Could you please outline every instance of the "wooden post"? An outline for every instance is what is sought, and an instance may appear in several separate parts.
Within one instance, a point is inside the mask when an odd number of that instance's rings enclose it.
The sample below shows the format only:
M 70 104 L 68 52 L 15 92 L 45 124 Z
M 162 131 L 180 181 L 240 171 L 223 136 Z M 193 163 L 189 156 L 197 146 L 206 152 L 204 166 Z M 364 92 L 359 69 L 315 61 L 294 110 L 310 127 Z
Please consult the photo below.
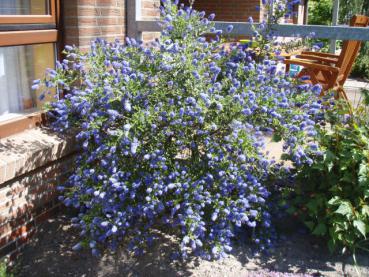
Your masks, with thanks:
M 305 0 L 304 5 L 304 15 L 303 24 L 306 25 L 308 24 L 308 6 L 309 4 L 308 0 Z
M 339 9 L 339 0 L 334 0 L 333 7 L 332 25 L 333 26 L 334 26 L 338 25 Z M 336 40 L 331 40 L 330 45 L 330 51 L 331 53 L 335 53 L 336 49 Z
M 268 22 L 271 22 L 274 12 L 274 0 L 270 0 L 269 2 L 270 4 L 270 8 L 268 16 L 269 17 Z
M 127 16 L 127 36 L 131 38 L 134 38 L 138 40 L 142 40 L 142 32 L 139 31 L 137 27 L 137 21 L 141 19 L 141 0 L 127 0 L 126 2 Z

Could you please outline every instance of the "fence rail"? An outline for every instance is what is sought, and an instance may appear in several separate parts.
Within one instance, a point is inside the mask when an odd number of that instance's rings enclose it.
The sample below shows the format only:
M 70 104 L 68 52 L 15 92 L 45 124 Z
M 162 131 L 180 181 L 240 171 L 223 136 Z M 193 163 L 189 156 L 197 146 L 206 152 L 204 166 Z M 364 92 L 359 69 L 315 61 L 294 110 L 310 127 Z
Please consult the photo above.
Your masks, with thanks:
M 314 38 L 321 38 L 339 40 L 350 40 L 369 41 L 369 28 L 342 26 L 332 26 L 310 25 L 281 24 L 280 24 L 271 25 L 276 36 L 293 37 L 305 37 L 314 33 Z M 230 35 L 234 36 L 245 35 L 251 35 L 253 32 L 253 24 L 256 28 L 258 24 L 254 24 L 239 22 L 225 22 L 215 22 L 215 28 L 225 31 L 230 24 L 234 26 L 234 27 Z M 136 30 L 137 34 L 136 37 L 139 37 L 139 33 L 146 32 L 160 32 L 161 28 L 157 21 L 136 21 Z
M 276 36 L 293 37 L 305 37 L 315 33 L 314 38 L 321 38 L 335 40 L 352 40 L 369 41 L 369 27 L 365 28 L 358 27 L 340 26 L 303 25 L 286 24 L 279 24 L 271 26 Z M 133 37 L 138 39 L 142 39 L 142 32 L 160 32 L 161 29 L 157 21 L 147 21 L 141 20 L 141 0 L 127 0 L 127 33 L 129 37 Z M 215 23 L 216 28 L 225 31 L 228 25 L 232 24 L 234 27 L 230 35 L 236 36 L 243 35 L 251 35 L 253 32 L 252 23 L 236 22 L 228 22 L 220 21 Z M 257 27 L 257 23 L 253 25 Z

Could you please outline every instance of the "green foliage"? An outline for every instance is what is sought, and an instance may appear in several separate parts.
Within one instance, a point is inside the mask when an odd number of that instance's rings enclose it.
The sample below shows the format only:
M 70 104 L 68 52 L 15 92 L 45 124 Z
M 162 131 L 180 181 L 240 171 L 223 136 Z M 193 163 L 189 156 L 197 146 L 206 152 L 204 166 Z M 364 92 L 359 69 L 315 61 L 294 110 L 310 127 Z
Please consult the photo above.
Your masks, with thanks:
M 6 264 L 4 261 L 0 261 L 0 277 L 11 277 L 15 276 L 13 274 L 8 272 Z
M 358 57 L 357 57 L 350 76 L 363 78 L 369 80 L 369 44 L 367 41 L 363 46 Z
M 292 205 L 288 210 L 302 219 L 314 235 L 327 237 L 330 250 L 340 247 L 343 251 L 348 250 L 354 251 L 359 248 L 364 249 L 368 243 L 369 227 L 369 128 L 367 124 L 369 116 L 367 103 L 369 103 L 369 91 L 363 91 L 364 98 L 363 103 L 351 113 L 351 108 L 345 103 L 338 102 L 327 112 L 325 120 L 318 129 L 317 142 L 321 151 L 320 155 L 316 156 L 311 166 L 304 165 L 297 168 L 297 182 L 292 193 Z
M 309 11 L 308 24 L 321 25 L 331 25 L 332 19 L 333 0 L 313 0 L 309 2 Z M 339 24 L 348 24 L 353 15 L 358 14 L 369 15 L 369 0 L 340 0 L 339 17 Z M 369 79 L 369 43 L 366 43 L 364 47 L 362 48 L 358 57 L 357 58 L 353 67 L 351 76 L 354 77 Z M 328 52 L 329 46 L 329 40 L 325 39 L 312 39 L 309 43 L 313 45 L 319 43 L 323 43 L 324 46 L 321 49 L 322 52 Z M 338 41 L 337 47 L 341 49 L 341 41 Z
M 310 0 L 308 8 L 309 15 L 308 20 L 308 24 L 325 25 L 331 25 L 332 20 L 333 0 Z M 356 14 L 362 14 L 367 15 L 369 11 L 369 0 L 340 0 L 339 13 L 339 24 L 348 24 L 352 16 Z
M 339 22 L 344 24 L 348 24 L 350 20 L 353 15 L 358 14 L 368 15 L 369 9 L 369 1 L 367 0 L 342 0 L 340 1 Z
M 341 6 L 340 17 L 340 22 L 348 23 L 348 22 L 352 15 L 356 14 L 369 15 L 369 0 L 342 0 Z M 352 76 L 362 78 L 369 80 L 369 42 L 367 42 L 362 45 L 359 56 L 357 57 L 351 73 Z
M 308 9 L 309 15 L 308 20 L 308 24 L 317 25 L 329 25 L 331 24 L 332 16 L 332 1 L 330 0 L 312 0 L 314 1 L 309 1 L 309 5 Z

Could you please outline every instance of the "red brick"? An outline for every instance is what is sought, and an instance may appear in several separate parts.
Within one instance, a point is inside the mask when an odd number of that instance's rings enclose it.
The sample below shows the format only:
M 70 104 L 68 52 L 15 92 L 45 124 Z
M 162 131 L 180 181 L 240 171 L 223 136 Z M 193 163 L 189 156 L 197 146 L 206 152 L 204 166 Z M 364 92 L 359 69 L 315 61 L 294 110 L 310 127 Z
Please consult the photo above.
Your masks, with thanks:
M 6 245 L 9 241 L 9 237 L 7 236 L 3 237 L 0 239 L 0 248 L 1 248 Z
M 207 1 L 203 0 L 196 0 L 194 6 L 194 8 L 198 10 L 204 10 L 207 14 L 214 13 L 216 14 L 216 20 L 221 21 L 235 21 L 246 22 L 248 18 L 253 15 L 255 21 L 260 21 L 260 12 L 256 12 L 256 6 L 260 6 L 261 2 L 260 0 L 230 0 L 226 1 L 220 0 Z M 185 3 L 187 1 L 181 1 Z
M 60 209 L 60 205 L 58 205 L 36 217 L 35 220 L 36 225 L 42 224 L 41 223 L 55 215 Z
M 21 237 L 22 236 L 26 235 L 27 233 L 33 229 L 34 229 L 34 221 L 32 221 L 20 227 L 11 233 L 10 237 L 9 237 L 11 241 L 15 240 Z
M 17 240 L 17 248 L 18 248 L 24 244 L 29 242 L 31 238 L 32 238 L 36 231 L 36 229 L 34 228 L 29 230 L 28 229 L 27 233 L 21 235 Z
M 160 16 L 160 13 L 158 9 L 150 9 L 146 8 L 142 10 L 142 17 L 155 17 L 155 18 Z
M 12 207 L 11 209 L 7 210 L 3 210 L 1 214 L 0 215 L 0 225 L 13 220 L 16 218 L 23 217 L 28 218 L 31 210 L 33 207 L 34 206 L 29 203 L 25 202 L 23 204 L 16 207 Z
M 116 17 L 111 16 L 106 18 L 100 17 L 72 17 L 68 18 L 65 20 L 65 24 L 66 28 L 78 28 L 78 25 L 91 26 L 104 26 L 115 25 L 119 25 L 124 28 L 124 20 L 120 17 L 116 16 Z
M 27 242 L 36 229 L 35 222 L 39 223 L 55 214 L 59 210 L 61 206 L 55 198 L 58 193 L 55 189 L 58 182 L 66 178 L 67 173 L 71 168 L 74 158 L 71 156 L 54 162 L 35 170 L 20 177 L 15 180 L 11 180 L 1 186 L 0 195 L 0 258 L 5 255 L 15 253 Z M 15 247 L 13 243 L 17 242 Z
M 68 15 L 64 19 L 65 32 L 64 33 L 64 39 L 66 44 L 73 44 L 87 50 L 91 41 L 97 37 L 105 38 L 110 41 L 114 40 L 115 38 L 124 39 L 125 35 L 125 0 L 79 0 L 77 5 L 73 4 L 74 0 L 65 0 L 64 14 Z
M 112 6 L 117 5 L 121 3 L 122 3 L 122 1 L 116 0 L 78 0 L 78 5 L 92 5 L 94 6 L 95 4 L 99 6 Z
M 160 7 L 159 2 L 158 4 L 156 0 L 156 2 L 154 1 L 143 1 L 142 4 L 142 8 L 147 9 L 145 8 L 152 9 L 158 9 Z
M 105 35 L 114 35 L 118 36 L 123 34 L 123 27 L 121 26 L 107 26 L 109 27 L 103 26 L 91 26 L 93 27 L 88 26 L 90 27 L 80 28 L 70 28 L 66 29 L 65 33 L 67 36 L 69 35 L 73 37 L 78 36 L 82 36 L 87 37 L 85 36 L 94 37 L 99 37 Z
M 5 234 L 3 235 L 10 233 L 12 231 L 12 227 L 10 223 L 4 223 L 6 224 L 2 224 L 0 227 L 0 234 Z

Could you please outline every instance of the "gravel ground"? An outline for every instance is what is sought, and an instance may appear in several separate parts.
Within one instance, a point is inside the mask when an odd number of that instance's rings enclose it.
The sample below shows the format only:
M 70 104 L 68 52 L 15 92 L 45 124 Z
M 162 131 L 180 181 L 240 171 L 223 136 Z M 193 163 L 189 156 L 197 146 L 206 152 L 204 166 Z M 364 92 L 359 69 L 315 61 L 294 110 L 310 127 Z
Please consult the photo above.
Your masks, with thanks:
M 170 254 L 175 247 L 175 243 L 172 237 L 163 237 L 152 247 L 150 252 L 140 257 L 132 257 L 123 250 L 116 254 L 107 254 L 99 258 L 91 256 L 89 251 L 85 250 L 78 252 L 71 251 L 72 246 L 78 241 L 77 231 L 72 228 L 67 216 L 61 215 L 56 218 L 42 224 L 37 236 L 32 243 L 25 248 L 24 253 L 16 262 L 17 276 L 29 277 L 34 276 L 40 277 L 55 276 L 78 276 L 82 277 L 99 276 L 197 276 L 205 277 L 209 276 L 216 277 L 269 276 L 273 277 L 288 276 L 358 276 L 350 256 L 339 256 L 331 255 L 327 252 L 324 241 L 320 241 L 300 232 L 296 232 L 296 226 L 291 226 L 291 222 L 281 224 L 286 238 L 279 241 L 269 254 L 254 255 L 244 243 L 240 243 L 229 257 L 223 260 L 210 262 L 197 259 L 192 259 L 186 263 L 181 263 L 177 261 L 171 261 Z M 358 258 L 358 270 L 361 276 L 369 276 L 369 255 L 360 254 Z

